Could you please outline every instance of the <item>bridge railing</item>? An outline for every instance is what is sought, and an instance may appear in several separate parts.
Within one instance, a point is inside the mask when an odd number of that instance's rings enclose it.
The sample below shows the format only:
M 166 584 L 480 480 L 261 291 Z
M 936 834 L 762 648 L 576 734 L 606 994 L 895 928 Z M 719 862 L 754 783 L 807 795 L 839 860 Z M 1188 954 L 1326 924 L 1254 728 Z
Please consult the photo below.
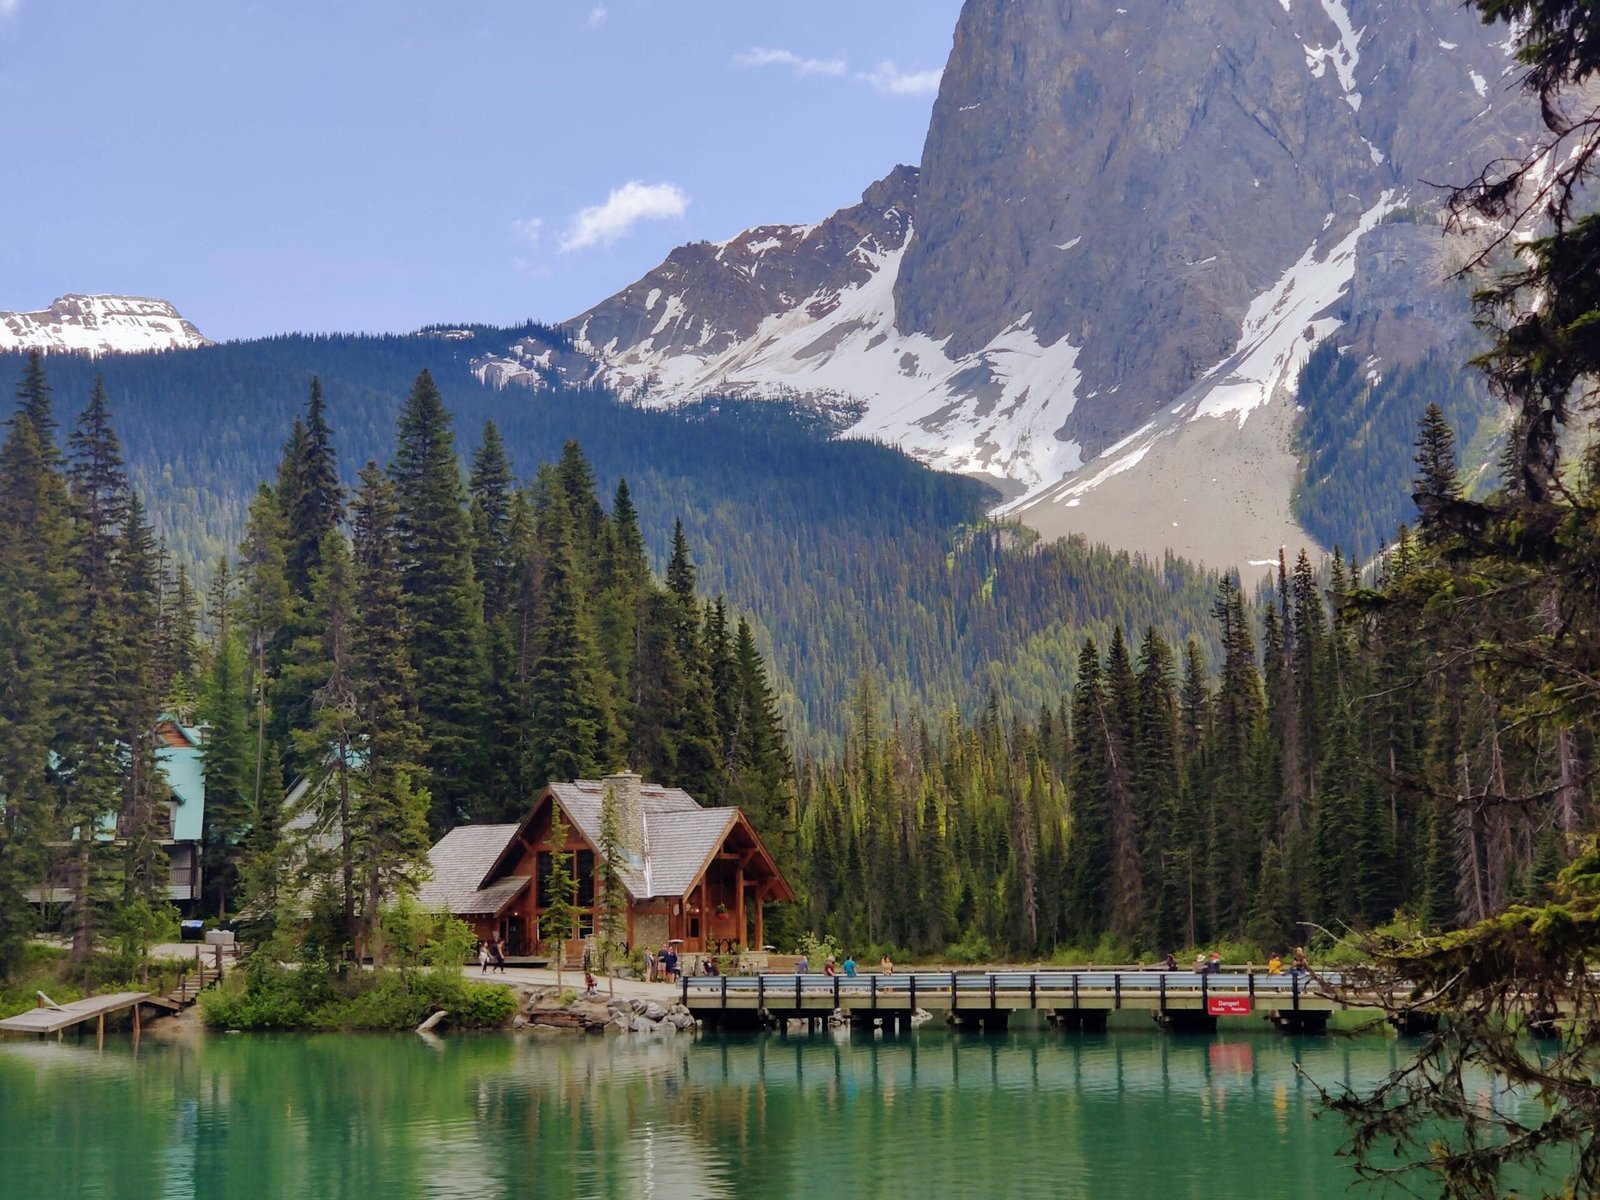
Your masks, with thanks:
M 1318 986 L 1338 988 L 1344 982 L 1340 972 L 1322 972 L 1314 985 L 1309 976 L 1248 971 L 1209 973 L 1189 971 L 1141 970 L 1106 971 L 1018 970 L 979 972 L 957 970 L 862 974 L 851 976 L 816 973 L 743 976 L 684 976 L 682 983 L 684 1003 L 705 998 L 754 995 L 777 1006 L 830 996 L 837 998 L 911 997 L 933 1001 L 953 1000 L 957 1004 L 1008 995 L 1045 993 L 1054 1003 L 1064 994 L 1111 994 L 1125 998 L 1213 993 L 1258 996 L 1299 996 Z

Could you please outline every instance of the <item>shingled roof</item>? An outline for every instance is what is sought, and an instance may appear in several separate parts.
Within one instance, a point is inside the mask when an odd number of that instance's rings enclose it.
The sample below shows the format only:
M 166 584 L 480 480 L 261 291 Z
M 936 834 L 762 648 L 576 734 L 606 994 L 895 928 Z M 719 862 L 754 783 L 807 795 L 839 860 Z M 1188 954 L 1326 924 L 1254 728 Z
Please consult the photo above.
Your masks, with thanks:
M 739 817 L 736 808 L 704 809 L 683 789 L 644 784 L 640 788 L 644 819 L 645 853 L 642 861 L 627 854 L 621 874 L 625 888 L 634 900 L 657 896 L 684 895 Z M 606 785 L 604 781 L 580 780 L 550 784 L 564 811 L 591 844 L 599 845 L 602 804 Z
M 425 907 L 462 915 L 495 915 L 531 882 L 524 876 L 511 876 L 498 880 L 486 887 L 481 886 L 488 871 L 517 832 L 519 824 L 460 825 L 445 835 L 428 853 L 434 876 L 419 888 L 418 901 Z
M 639 794 L 643 820 L 644 856 L 625 852 L 620 866 L 623 885 L 632 900 L 686 895 L 741 818 L 738 808 L 704 808 L 682 789 L 640 783 Z M 464 915 L 497 914 L 531 882 L 526 876 L 506 875 L 490 881 L 495 872 L 516 859 L 515 842 L 520 829 L 539 811 L 537 805 L 522 824 L 463 825 L 450 832 L 429 851 L 434 877 L 421 887 L 418 900 L 425 906 Z M 591 845 L 598 846 L 606 781 L 579 780 L 552 783 L 547 790 L 560 804 L 568 820 Z

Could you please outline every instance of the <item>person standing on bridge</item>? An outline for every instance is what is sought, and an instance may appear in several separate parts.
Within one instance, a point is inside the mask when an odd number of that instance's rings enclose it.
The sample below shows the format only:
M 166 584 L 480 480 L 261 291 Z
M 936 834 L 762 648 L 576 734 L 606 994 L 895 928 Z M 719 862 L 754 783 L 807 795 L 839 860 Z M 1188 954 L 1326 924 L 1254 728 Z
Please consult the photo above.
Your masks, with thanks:
M 1276 950 L 1270 955 L 1267 967 L 1267 975 L 1272 976 L 1281 975 L 1283 965 L 1281 956 Z
M 889 954 L 885 953 L 882 957 L 880 963 L 880 970 L 883 975 L 894 975 L 894 965 Z
M 1299 946 L 1294 949 L 1291 970 L 1291 975 L 1297 977 L 1303 973 L 1309 975 L 1309 963 L 1304 946 Z
M 1173 952 L 1169 951 L 1164 955 L 1163 966 L 1166 971 L 1172 972 L 1178 970 L 1177 961 Z
M 842 965 L 843 974 L 847 978 L 856 978 L 857 969 L 855 961 L 851 955 L 847 954 Z

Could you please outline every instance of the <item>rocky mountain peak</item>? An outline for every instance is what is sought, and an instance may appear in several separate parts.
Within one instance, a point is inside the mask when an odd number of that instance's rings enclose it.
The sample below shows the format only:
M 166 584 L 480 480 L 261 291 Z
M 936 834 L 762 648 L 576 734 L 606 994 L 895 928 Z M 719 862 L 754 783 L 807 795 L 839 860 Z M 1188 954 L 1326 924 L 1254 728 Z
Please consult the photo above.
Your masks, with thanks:
M 0 312 L 0 350 L 39 350 L 49 353 L 72 352 L 94 355 L 197 347 L 211 344 L 170 302 L 156 298 L 93 294 L 70 294 L 57 298 L 47 309 L 36 312 Z
M 1009 510 L 1049 533 L 1074 531 L 1156 553 L 1168 548 L 1218 563 L 1274 554 L 1280 542 L 1307 542 L 1288 505 L 1297 476 L 1292 389 L 1315 343 L 1338 334 L 1381 374 L 1384 356 L 1453 337 L 1465 323 L 1442 309 L 1423 318 L 1402 294 L 1435 285 L 1449 255 L 1423 246 L 1443 233 L 1435 222 L 1394 231 L 1388 225 L 1437 201 L 1439 182 L 1467 181 L 1490 159 L 1519 150 L 1537 118 L 1517 97 L 1509 42 L 1453 0 L 966 0 L 918 168 L 900 167 L 867 189 L 861 202 L 813 225 L 761 225 L 726 241 L 683 246 L 647 276 L 569 323 L 575 348 L 594 360 L 594 378 L 645 404 L 713 394 L 794 397 L 837 409 L 849 435 L 889 440 L 933 465 L 987 477 L 1018 498 Z M 516 366 L 513 355 L 480 364 L 485 378 L 541 384 L 545 377 Z

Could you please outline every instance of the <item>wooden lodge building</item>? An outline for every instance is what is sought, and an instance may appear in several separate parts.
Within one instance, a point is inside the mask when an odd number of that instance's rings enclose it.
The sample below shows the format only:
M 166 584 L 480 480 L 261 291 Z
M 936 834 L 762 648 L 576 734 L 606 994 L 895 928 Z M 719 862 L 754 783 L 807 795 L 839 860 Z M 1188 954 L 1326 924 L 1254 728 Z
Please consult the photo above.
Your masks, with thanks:
M 426 907 L 447 911 L 467 922 L 480 938 L 499 936 L 509 956 L 554 955 L 556 932 L 540 926 L 548 900 L 553 806 L 562 812 L 578 885 L 579 920 L 563 946 L 564 957 L 573 957 L 595 928 L 596 868 L 604 795 L 611 788 L 621 829 L 623 884 L 627 894 L 625 937 L 629 946 L 651 949 L 676 938 L 685 952 L 702 952 L 722 944 L 758 949 L 764 944 L 763 903 L 794 900 L 794 893 L 746 817 L 738 808 L 704 808 L 684 790 L 644 783 L 637 774 L 623 773 L 596 780 L 551 783 L 519 823 L 459 826 L 429 851 L 433 877 L 420 888 L 419 901 Z

